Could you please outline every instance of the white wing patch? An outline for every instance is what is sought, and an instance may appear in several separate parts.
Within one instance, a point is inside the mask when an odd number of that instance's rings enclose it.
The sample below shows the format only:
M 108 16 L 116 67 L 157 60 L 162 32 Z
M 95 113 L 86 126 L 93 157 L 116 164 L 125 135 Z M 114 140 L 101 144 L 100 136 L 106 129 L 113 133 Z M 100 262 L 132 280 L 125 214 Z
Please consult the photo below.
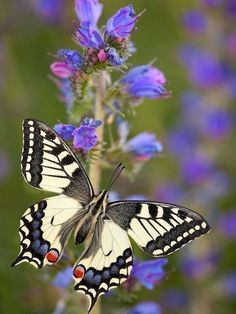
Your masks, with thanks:
M 81 204 L 77 201 L 64 195 L 51 197 L 33 205 L 26 210 L 20 221 L 20 226 L 19 231 L 21 239 L 20 246 L 21 246 L 21 250 L 13 265 L 15 265 L 25 261 L 30 263 L 37 268 L 40 268 L 48 264 L 52 264 L 58 261 L 62 254 L 65 245 L 71 232 L 75 226 L 79 213 L 82 208 Z
M 28 183 L 38 188 L 57 193 L 63 193 L 68 196 L 76 198 L 86 203 L 90 200 L 94 194 L 91 184 L 82 166 L 76 157 L 64 141 L 50 128 L 40 121 L 26 119 L 28 120 L 24 120 L 23 127 L 24 144 L 23 145 L 21 165 L 23 175 Z
M 105 220 L 101 236 L 101 242 L 96 244 L 98 249 L 92 251 L 91 247 L 95 244 L 92 242 L 80 260 L 76 264 L 74 268 L 75 290 L 87 295 L 90 301 L 90 306 L 89 310 L 90 312 L 96 301 L 99 296 L 116 287 L 128 278 L 132 268 L 133 257 L 129 240 L 126 232 L 110 220 Z
M 111 203 L 108 206 L 107 215 L 116 223 L 125 230 L 144 251 L 154 256 L 164 256 L 172 253 L 193 240 L 194 239 L 206 233 L 211 229 L 202 216 L 195 212 L 179 206 L 165 203 L 129 201 L 120 201 Z

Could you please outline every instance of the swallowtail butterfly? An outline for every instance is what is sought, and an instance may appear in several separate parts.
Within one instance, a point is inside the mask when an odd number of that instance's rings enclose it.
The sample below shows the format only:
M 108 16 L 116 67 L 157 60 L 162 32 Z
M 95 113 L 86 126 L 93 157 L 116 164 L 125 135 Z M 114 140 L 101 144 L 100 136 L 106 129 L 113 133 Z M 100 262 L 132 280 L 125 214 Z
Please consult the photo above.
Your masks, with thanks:
M 126 201 L 108 202 L 108 190 L 103 191 L 95 195 L 92 185 L 80 162 L 68 146 L 56 132 L 42 122 L 32 119 L 26 119 L 23 123 L 23 133 L 24 139 L 21 164 L 23 176 L 28 183 L 34 187 L 59 194 L 36 203 L 26 210 L 20 221 L 19 233 L 21 251 L 12 266 L 16 265 L 24 261 L 28 262 L 37 268 L 53 264 L 59 261 L 69 237 L 73 231 L 75 243 L 80 244 L 86 240 L 86 249 L 73 268 L 73 275 L 75 282 L 75 290 L 88 296 L 90 302 L 89 313 L 98 297 L 109 290 L 118 286 L 128 278 L 132 269 L 133 257 L 129 236 L 147 253 L 155 257 L 161 257 L 172 253 L 194 239 L 208 232 L 211 228 L 201 215 L 184 207 L 167 203 L 147 201 Z

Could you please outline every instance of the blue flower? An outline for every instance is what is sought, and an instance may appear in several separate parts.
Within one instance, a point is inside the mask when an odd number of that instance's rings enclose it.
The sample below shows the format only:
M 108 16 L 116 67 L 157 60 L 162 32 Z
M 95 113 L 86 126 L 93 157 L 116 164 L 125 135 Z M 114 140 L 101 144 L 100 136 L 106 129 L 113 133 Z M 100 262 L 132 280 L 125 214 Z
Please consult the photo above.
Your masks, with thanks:
M 155 285 L 156 284 L 160 282 L 163 278 L 165 274 L 163 267 L 167 264 L 168 260 L 165 258 L 160 258 L 158 259 L 141 262 L 135 262 L 131 273 L 131 277 L 135 278 L 141 284 L 148 289 L 153 289 Z
M 222 294 L 230 297 L 235 298 L 236 296 L 236 272 L 234 271 L 230 271 L 232 272 L 227 272 L 221 279 L 220 281 L 221 291 Z
M 72 140 L 72 134 L 76 127 L 72 125 L 68 124 L 57 124 L 54 126 L 54 130 L 63 138 L 61 139 L 68 140 Z
M 134 137 L 126 143 L 123 150 L 131 153 L 139 160 L 145 160 L 155 156 L 161 152 L 162 152 L 163 148 L 162 144 L 157 139 L 155 133 L 143 132 Z
M 75 39 L 79 42 L 81 46 L 87 47 L 89 48 L 100 49 L 104 48 L 105 44 L 101 36 L 94 26 L 93 23 L 88 21 L 89 22 L 81 22 L 80 27 L 76 29 L 75 35 Z
M 226 236 L 227 238 L 231 239 L 235 239 L 236 237 L 236 212 L 232 212 L 230 213 L 224 214 L 219 220 L 219 228 L 220 232 Z
M 64 13 L 64 9 L 65 1 L 63 0 L 34 0 L 33 2 L 36 12 L 42 17 L 49 22 L 52 23 L 58 22 L 61 18 L 63 13 Z
M 215 171 L 215 167 L 212 160 L 211 160 L 206 156 L 199 154 L 193 154 L 189 155 L 186 155 L 181 161 L 181 167 L 180 165 L 181 174 L 184 179 L 187 183 L 194 184 L 199 184 L 209 179 L 214 172 Z
M 208 51 L 203 51 L 194 47 L 190 45 L 185 45 L 181 50 L 181 57 L 182 61 L 187 67 L 189 72 L 189 76 L 192 82 L 199 86 L 203 88 L 216 87 L 224 81 L 225 70 L 221 63 L 219 59 L 218 59 L 213 55 L 207 52 Z
M 127 198 L 126 196 L 126 200 L 146 200 L 146 197 L 144 195 L 140 194 L 132 194 L 133 195 L 129 195 Z
M 108 21 L 106 25 L 105 32 L 105 36 L 108 37 L 117 38 L 121 38 L 121 39 L 129 37 L 131 32 L 133 29 L 137 20 L 137 16 L 135 16 L 135 13 L 131 4 L 127 6 L 122 8 L 118 10 L 116 14 L 111 17 Z
M 182 158 L 192 152 L 194 148 L 198 142 L 198 137 L 196 133 L 193 129 L 185 125 L 181 125 L 181 126 L 176 127 L 170 131 L 167 138 L 167 142 L 169 147 L 169 150 L 178 157 Z
M 82 67 L 83 63 L 83 58 L 79 53 L 78 51 L 69 49 L 60 49 L 59 51 L 58 49 L 57 55 L 58 57 L 63 58 L 65 62 L 75 70 L 79 70 Z
M 151 302 L 143 302 L 138 304 L 128 311 L 128 314 L 161 314 L 160 307 L 157 302 L 153 302 L 149 301 Z
M 161 305 L 162 303 L 164 307 L 171 311 L 176 312 L 176 310 L 180 310 L 186 307 L 186 305 L 188 305 L 190 300 L 189 299 L 187 292 L 183 290 L 172 288 L 167 290 L 161 300 Z
M 194 33 L 200 33 L 206 30 L 207 24 L 207 18 L 201 11 L 197 10 L 187 10 L 183 17 L 183 21 L 184 25 L 187 29 L 188 30 Z
M 81 124 L 81 126 L 75 129 L 72 134 L 74 138 L 73 139 L 73 144 L 75 148 L 83 150 L 86 153 L 90 150 L 96 145 L 98 140 L 97 137 L 96 133 L 96 129 L 100 124 L 101 126 L 101 121 L 88 118 L 85 118 Z
M 182 201 L 184 197 L 184 190 L 178 185 L 171 181 L 162 184 L 158 186 L 155 192 L 155 196 L 158 201 L 164 202 L 177 203 Z
M 72 109 L 74 102 L 74 94 L 72 89 L 71 82 L 69 79 L 64 79 L 62 80 L 56 82 L 56 83 L 59 89 L 60 89 L 61 95 L 60 97 L 63 102 L 65 103 L 66 107 L 68 110 Z
M 203 278 L 209 274 L 211 272 L 218 266 L 220 259 L 222 255 L 219 251 L 215 251 L 213 250 L 202 256 L 185 256 L 182 261 L 182 269 L 184 274 L 188 279 L 192 278 L 197 279 Z
M 231 117 L 229 113 L 224 109 L 219 108 L 210 108 L 203 117 L 203 121 L 201 125 L 202 131 L 209 137 L 216 140 L 221 140 L 225 138 L 229 133 L 231 129 Z
M 109 48 L 107 51 L 107 58 L 109 62 L 112 66 L 119 66 L 123 64 L 126 60 L 125 58 L 120 57 L 119 53 L 118 52 L 115 48 Z
M 71 283 L 72 279 L 73 268 L 72 267 L 68 267 L 63 270 L 59 272 L 58 273 L 52 282 L 52 285 L 59 288 L 64 289 L 66 289 L 70 283 Z
M 76 0 L 75 3 L 75 11 L 81 23 L 82 22 L 86 22 L 90 21 L 91 22 L 95 25 L 97 24 L 98 20 L 99 19 L 102 12 L 103 6 L 104 5 L 100 4 L 98 0 Z
M 202 3 L 207 6 L 210 7 L 215 7 L 220 5 L 223 1 L 224 0 L 202 0 Z
M 164 85 L 166 81 L 164 74 L 158 69 L 148 65 L 144 65 L 135 67 L 128 72 L 121 80 L 121 84 L 125 87 L 125 89 L 131 96 L 136 97 L 143 97 L 156 99 L 167 95 Z

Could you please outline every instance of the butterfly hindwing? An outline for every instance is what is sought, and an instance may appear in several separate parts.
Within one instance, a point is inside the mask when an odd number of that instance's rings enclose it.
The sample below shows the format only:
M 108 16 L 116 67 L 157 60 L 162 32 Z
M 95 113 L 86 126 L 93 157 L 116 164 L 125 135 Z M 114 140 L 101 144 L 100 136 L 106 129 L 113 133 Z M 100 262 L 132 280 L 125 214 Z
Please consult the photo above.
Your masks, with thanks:
M 81 217 L 83 213 L 81 204 L 76 200 L 63 195 L 59 196 L 51 197 L 33 205 L 26 210 L 20 221 L 20 226 L 19 231 L 21 239 L 20 244 L 21 250 L 18 256 L 11 266 L 14 266 L 24 261 L 31 263 L 34 267 L 41 268 L 47 264 L 51 264 L 59 260 L 69 236 Z
M 133 258 L 130 243 L 126 232 L 123 230 L 116 224 L 110 220 L 104 220 L 99 241 L 97 241 L 95 237 L 93 237 L 90 244 L 80 260 L 76 264 L 74 268 L 75 290 L 84 294 L 87 295 L 90 301 L 90 306 L 89 310 L 90 312 L 99 296 L 105 293 L 109 290 L 115 288 L 128 278 L 132 268 Z M 76 276 L 77 272 L 79 276 Z
M 26 119 L 23 123 L 23 132 L 24 140 L 21 165 L 22 167 L 22 172 L 27 182 L 36 187 L 41 189 L 66 195 L 78 199 L 82 202 L 87 203 L 94 195 L 93 189 L 88 177 L 81 164 L 77 158 L 65 142 L 50 127 L 39 121 L 32 119 Z
M 128 233 L 141 248 L 146 252 L 154 256 L 164 256 L 172 253 L 194 239 L 208 232 L 210 228 L 208 224 L 201 215 L 193 211 L 177 205 L 163 203 L 139 201 L 121 201 L 117 202 L 108 203 L 107 216 L 111 219 Z

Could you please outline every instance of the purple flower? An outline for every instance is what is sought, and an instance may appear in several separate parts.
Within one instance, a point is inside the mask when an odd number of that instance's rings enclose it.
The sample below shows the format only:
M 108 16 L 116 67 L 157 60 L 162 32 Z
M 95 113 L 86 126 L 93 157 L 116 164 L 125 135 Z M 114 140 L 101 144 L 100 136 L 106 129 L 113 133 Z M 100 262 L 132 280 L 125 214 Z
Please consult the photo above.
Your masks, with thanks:
M 130 70 L 120 81 L 122 85 L 124 85 L 125 89 L 131 96 L 136 97 L 143 97 L 156 99 L 167 95 L 164 85 L 166 81 L 164 74 L 158 69 L 148 65 L 141 65 L 143 66 L 138 66 Z
M 118 192 L 114 191 L 110 191 L 109 194 L 109 202 L 114 202 L 120 200 L 120 196 Z
M 65 2 L 64 0 L 34 0 L 33 4 L 35 9 L 38 14 L 50 23 L 54 23 L 59 21 L 57 20 L 60 20 L 64 12 L 64 8 Z
M 59 272 L 58 273 L 52 282 L 52 285 L 58 288 L 65 289 L 67 288 L 70 283 L 71 283 L 72 279 L 73 268 L 72 267 L 68 267 L 63 270 Z
M 81 23 L 82 22 L 88 22 L 88 21 L 96 25 L 100 16 L 102 12 L 103 6 L 104 5 L 100 4 L 98 0 L 76 0 L 75 3 L 75 11 Z
M 224 79 L 224 69 L 221 63 L 216 57 L 205 51 L 202 51 L 190 45 L 187 45 L 182 48 L 181 53 L 181 57 L 182 61 L 187 67 L 189 72 L 189 76 L 192 82 L 199 86 L 203 88 L 214 87 L 218 87 L 218 85 L 222 83 Z
M 59 49 L 57 53 L 58 57 L 63 58 L 67 65 L 68 64 L 72 69 L 77 70 L 78 70 L 82 67 L 83 63 L 83 59 L 81 55 L 80 55 L 78 51 L 69 49 Z
M 202 3 L 207 6 L 210 7 L 214 7 L 220 5 L 222 2 L 222 0 L 202 0 Z
M 74 94 L 72 88 L 71 83 L 69 79 L 64 79 L 57 83 L 58 86 L 61 92 L 61 98 L 63 102 L 65 102 L 67 109 L 72 109 L 74 102 Z
M 157 302 L 153 302 L 149 301 L 151 302 L 143 302 L 138 304 L 131 309 L 129 310 L 127 314 L 160 314 L 160 307 Z
M 68 78 L 72 76 L 74 72 L 73 70 L 66 62 L 62 61 L 57 61 L 53 63 L 50 66 L 52 72 L 56 77 L 64 79 Z
M 187 293 L 183 290 L 176 289 L 172 288 L 172 289 L 167 290 L 162 298 L 161 303 L 166 308 L 169 310 L 176 311 L 177 309 L 179 310 L 182 308 L 186 307 L 187 304 L 188 306 L 189 300 Z
M 197 10 L 187 10 L 183 17 L 183 22 L 188 31 L 195 33 L 199 33 L 204 32 L 207 26 L 207 19 L 206 17 L 201 11 Z
M 221 288 L 221 293 L 224 295 L 235 298 L 236 296 L 236 273 L 235 271 L 231 271 L 226 273 L 221 280 L 220 284 Z
M 123 64 L 126 60 L 126 59 L 121 57 L 118 52 L 115 48 L 109 48 L 107 51 L 107 58 L 109 62 L 112 66 L 119 66 Z
M 157 139 L 155 133 L 143 132 L 134 137 L 126 143 L 123 150 L 131 153 L 139 160 L 145 160 L 155 156 L 161 152 L 162 152 L 163 148 L 162 144 Z
M 233 213 L 228 213 L 223 215 L 219 220 L 219 229 L 223 235 L 224 234 L 227 238 L 231 239 L 235 239 L 236 237 L 236 212 L 231 212 Z
M 133 195 L 129 195 L 126 199 L 127 200 L 146 200 L 146 197 L 144 195 L 140 194 L 131 194 Z
M 54 130 L 63 138 L 61 139 L 68 140 L 72 140 L 72 134 L 76 127 L 72 125 L 68 124 L 57 124 L 54 126 Z
M 180 168 L 182 176 L 187 183 L 195 184 L 199 184 L 208 179 L 214 172 L 215 168 L 213 163 L 210 159 L 205 156 L 198 154 L 200 155 L 192 155 L 194 154 L 186 156 L 182 159 Z
M 236 32 L 235 32 L 231 34 L 230 35 L 226 40 L 226 46 L 228 51 L 231 56 L 235 57 L 236 55 Z
M 201 126 L 203 132 L 209 137 L 216 140 L 220 140 L 225 139 L 229 133 L 231 129 L 231 117 L 229 113 L 225 110 L 220 108 L 212 108 L 203 116 L 203 120 Z
M 118 10 L 116 14 L 111 17 L 108 21 L 106 25 L 105 31 L 105 35 L 108 37 L 117 38 L 121 38 L 121 39 L 129 37 L 131 32 L 133 29 L 135 25 L 137 18 L 133 9 L 132 5 L 129 5 L 125 7 Z
M 75 39 L 79 42 L 81 46 L 87 47 L 89 48 L 100 49 L 104 48 L 105 45 L 103 40 L 100 34 L 99 33 L 95 28 L 92 22 L 86 21 L 88 22 L 81 22 L 80 27 L 76 29 L 75 35 Z
M 101 126 L 101 121 L 88 118 L 85 118 L 81 124 L 81 126 L 75 129 L 72 134 L 74 136 L 73 143 L 74 147 L 78 149 L 81 149 L 86 153 L 90 150 L 96 145 L 98 140 L 97 137 L 96 133 L 96 129 L 100 124 Z
M 226 9 L 226 11 L 230 17 L 231 15 L 233 19 L 234 18 L 236 14 L 236 1 L 234 0 L 226 0 L 226 5 L 225 3 Z
M 188 279 L 190 278 L 199 279 L 204 277 L 214 270 L 217 266 L 220 260 L 221 254 L 217 251 L 209 251 L 206 255 L 199 257 L 201 256 L 195 257 L 191 256 L 187 257 L 186 256 L 183 258 L 182 265 L 183 272 Z
M 165 270 L 164 272 L 163 267 L 167 264 L 168 260 L 165 258 L 160 258 L 158 259 L 141 262 L 135 262 L 131 273 L 131 277 L 135 279 L 145 287 L 148 289 L 153 289 L 155 285 L 156 284 L 160 282 L 163 278 L 165 274 Z
M 155 192 L 155 196 L 157 200 L 162 202 L 177 203 L 182 201 L 184 197 L 184 193 L 183 189 L 179 186 L 172 182 L 166 182 L 158 187 Z
M 192 152 L 198 141 L 197 135 L 193 130 L 193 129 L 187 126 L 183 125 L 177 127 L 170 131 L 170 132 L 167 138 L 167 141 L 169 149 L 172 153 L 181 158 L 182 158 Z

